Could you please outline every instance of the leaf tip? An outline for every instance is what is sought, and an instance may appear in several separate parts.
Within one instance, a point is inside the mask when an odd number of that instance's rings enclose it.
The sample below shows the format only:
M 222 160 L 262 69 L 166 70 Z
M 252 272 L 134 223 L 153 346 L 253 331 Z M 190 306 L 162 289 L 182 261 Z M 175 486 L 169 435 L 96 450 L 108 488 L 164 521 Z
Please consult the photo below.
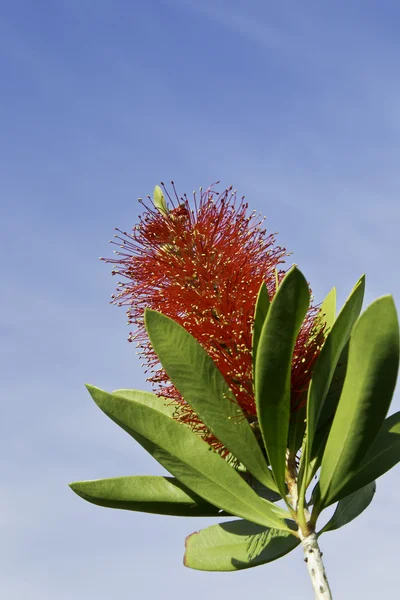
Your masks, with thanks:
M 144 310 L 144 318 L 145 320 L 155 312 L 154 310 L 147 307 Z
M 353 289 L 353 291 L 361 287 L 363 290 L 364 292 L 366 279 L 366 274 L 362 274 L 356 283 Z
M 148 334 L 149 332 L 148 327 L 150 326 L 151 322 L 158 318 L 162 314 L 155 310 L 149 308 L 145 308 L 144 313 L 144 323 Z
M 91 396 L 96 403 L 96 399 L 97 393 L 99 390 L 100 389 L 91 384 L 85 384 L 85 386 Z
M 88 391 L 93 400 L 100 409 L 104 412 L 104 408 L 103 407 L 107 404 L 107 400 L 108 394 L 99 388 L 90 384 L 85 384 Z
M 80 482 L 71 482 L 73 483 L 68 483 L 68 485 L 73 492 L 80 496 Z
M 199 531 L 197 531 L 188 535 L 185 539 L 184 547 L 185 545 L 185 551 L 183 559 L 183 565 L 186 567 L 190 568 L 190 566 L 188 556 L 189 545 L 192 537 L 198 535 Z
M 187 549 L 191 538 L 199 533 L 200 532 L 196 531 L 186 536 L 184 544 L 185 545 L 185 549 Z

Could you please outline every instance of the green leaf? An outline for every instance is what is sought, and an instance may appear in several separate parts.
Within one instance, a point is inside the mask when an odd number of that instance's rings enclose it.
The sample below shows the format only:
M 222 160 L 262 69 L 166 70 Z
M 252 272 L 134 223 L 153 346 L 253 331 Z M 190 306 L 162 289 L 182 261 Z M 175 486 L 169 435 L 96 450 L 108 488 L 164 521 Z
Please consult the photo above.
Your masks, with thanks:
M 385 419 L 374 441 L 361 462 L 357 471 L 353 476 L 345 487 L 342 493 L 350 493 L 368 484 L 381 476 L 400 462 L 400 412 L 397 412 Z
M 199 418 L 240 462 L 262 483 L 276 492 L 277 488 L 259 444 L 248 421 L 223 376 L 202 346 L 182 326 L 159 312 L 145 310 L 145 324 L 152 345 L 163 367 L 174 385 Z
M 139 393 L 146 404 L 147 405 L 172 418 L 175 412 L 176 408 L 171 402 L 171 399 L 167 398 L 160 397 L 151 392 L 139 391 L 134 389 L 130 389 L 122 388 L 123 389 L 118 389 L 112 392 L 112 394 L 131 400 L 137 401 L 138 395 Z
M 317 428 L 314 435 L 311 457 L 321 454 L 323 440 L 325 440 L 323 446 L 324 447 L 337 407 L 342 391 L 347 370 L 349 347 L 349 340 L 341 353 L 335 369 L 329 389 L 322 407 L 320 413 L 317 424 Z
M 338 317 L 332 324 L 314 368 L 308 392 L 306 427 L 306 451 L 303 459 L 306 465 L 310 462 L 312 455 L 312 448 L 317 425 L 321 415 L 341 354 L 347 343 L 354 325 L 360 313 L 362 305 L 365 285 L 365 277 L 363 276 L 358 281 Z M 328 294 L 327 306 L 333 303 Z M 303 479 L 302 490 L 307 481 Z M 332 320 L 332 305 L 330 309 Z M 306 478 L 309 470 L 304 474 Z
M 103 412 L 144 446 L 157 461 L 188 488 L 208 502 L 225 511 L 265 526 L 287 529 L 286 525 L 279 517 L 286 517 L 288 513 L 279 507 L 258 497 L 237 472 L 202 440 L 185 426 L 177 422 L 164 413 L 146 404 L 147 394 L 138 391 L 135 399 L 129 399 L 106 392 L 92 386 L 87 386 L 92 398 Z
M 256 493 L 260 497 L 275 503 L 280 501 L 282 499 L 281 495 L 277 492 L 272 491 L 272 490 L 256 480 L 254 477 L 245 477 L 248 484 Z
M 295 412 L 291 414 L 289 424 L 288 445 L 291 455 L 296 455 L 298 451 L 301 447 L 303 443 L 306 425 L 306 406 L 298 408 Z
M 253 376 L 255 382 L 255 369 L 256 359 L 259 341 L 263 325 L 267 316 L 270 304 L 269 294 L 265 282 L 263 281 L 259 290 L 256 302 L 254 320 L 252 343 Z
M 257 415 L 264 442 L 272 469 L 281 494 L 285 496 L 285 470 L 290 411 L 290 392 L 292 356 L 297 336 L 309 304 L 309 289 L 305 278 L 297 268 L 293 268 L 284 277 L 272 302 L 262 329 L 257 352 L 255 380 Z
M 76 482 L 70 484 L 71 489 L 82 498 L 94 504 L 105 507 L 165 515 L 202 517 L 221 516 L 220 509 L 206 502 L 199 496 L 195 494 L 176 479 L 170 477 L 154 476 L 128 476 L 106 479 Z
M 161 214 L 166 215 L 168 214 L 168 209 L 162 190 L 159 186 L 155 186 L 153 194 L 153 203 L 155 207 Z
M 385 419 L 373 443 L 362 460 L 358 469 L 344 488 L 340 494 L 349 495 L 373 482 L 384 474 L 400 462 L 400 412 L 397 412 Z M 313 492 L 311 504 L 318 496 L 318 483 Z
M 321 530 L 317 535 L 337 529 L 349 523 L 360 515 L 370 504 L 374 496 L 376 490 L 376 486 L 375 482 L 372 482 L 367 485 L 340 500 L 336 509 L 333 515 L 326 525 Z
M 161 398 L 150 392 L 140 391 L 129 389 L 120 389 L 113 392 L 111 394 L 130 400 L 141 402 L 154 410 L 159 412 L 172 420 L 174 410 L 173 406 L 169 405 Z M 164 451 L 158 445 L 146 437 L 141 436 L 138 432 L 131 430 L 129 433 L 144 449 L 152 455 L 156 452 L 162 453 Z M 91 394 L 89 387 L 88 388 Z
M 342 392 L 327 442 L 321 465 L 320 482 L 320 496 L 317 501 L 316 514 L 323 508 L 331 504 L 345 495 L 343 491 L 358 469 L 363 458 L 374 441 L 384 420 L 390 404 L 395 385 L 399 359 L 399 334 L 397 317 L 393 299 L 388 296 L 377 300 L 365 311 L 356 324 L 351 335 L 347 373 Z
M 348 341 L 341 354 L 334 373 L 333 378 L 318 420 L 317 428 L 315 432 L 311 454 L 310 461 L 307 466 L 307 479 L 303 482 L 302 475 L 303 477 L 302 469 L 305 461 L 301 462 L 301 469 L 299 474 L 299 478 L 301 493 L 309 484 L 320 467 L 326 444 L 343 387 L 344 382 L 347 369 L 349 343 Z
M 321 305 L 320 312 L 320 317 L 323 323 L 325 323 L 328 330 L 331 329 L 336 319 L 336 289 L 337 288 L 333 287 L 328 294 L 324 300 Z
M 249 568 L 273 561 L 285 555 L 295 548 L 300 542 L 298 538 L 288 532 L 284 532 L 259 526 L 242 520 L 236 520 L 212 526 L 192 534 L 186 538 L 184 564 L 189 568 L 208 571 L 232 571 Z
M 306 429 L 306 423 L 307 407 L 306 405 L 295 412 L 291 417 L 289 428 L 289 436 L 288 447 L 292 455 L 296 454 L 304 442 L 305 442 L 304 437 Z M 336 319 L 336 289 L 334 286 L 328 294 L 322 303 L 319 313 L 319 322 L 321 327 L 325 327 L 326 332 L 330 331 Z M 299 479 L 299 488 L 302 481 L 305 455 L 302 452 L 303 458 Z M 316 334 L 318 334 L 319 330 L 317 327 Z

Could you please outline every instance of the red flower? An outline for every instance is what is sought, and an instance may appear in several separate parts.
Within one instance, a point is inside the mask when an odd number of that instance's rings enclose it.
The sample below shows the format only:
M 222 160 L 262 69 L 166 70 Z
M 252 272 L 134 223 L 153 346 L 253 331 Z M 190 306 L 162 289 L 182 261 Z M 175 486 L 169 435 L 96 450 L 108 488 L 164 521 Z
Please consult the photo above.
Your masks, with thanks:
M 275 293 L 277 268 L 288 254 L 284 248 L 276 245 L 274 234 L 267 234 L 262 226 L 264 219 L 254 212 L 248 215 L 248 207 L 243 198 L 239 201 L 231 187 L 220 194 L 211 188 L 204 192 L 200 190 L 199 199 L 194 192 L 192 206 L 186 196 L 179 198 L 173 185 L 174 199 L 163 186 L 171 207 L 157 210 L 154 206 L 145 206 L 145 211 L 138 224 L 130 233 L 119 231 L 116 244 L 121 248 L 117 258 L 105 260 L 118 265 L 112 272 L 124 278 L 112 300 L 114 304 L 127 306 L 128 319 L 136 328 L 135 335 L 130 335 L 130 342 L 135 338 L 146 363 L 152 374 L 149 380 L 155 387 L 158 395 L 171 399 L 176 405 L 176 419 L 187 424 L 223 454 L 225 450 L 200 421 L 169 380 L 149 342 L 144 326 L 143 315 L 146 307 L 159 311 L 177 321 L 201 343 L 224 376 L 242 409 L 252 422 L 257 415 L 253 390 L 251 345 L 255 303 L 261 283 L 265 281 L 271 300 Z M 292 364 L 291 397 L 292 413 L 304 405 L 313 365 L 318 355 L 325 334 L 317 319 L 318 309 L 310 307 L 297 340 Z M 281 279 L 285 273 L 281 269 L 277 276 Z

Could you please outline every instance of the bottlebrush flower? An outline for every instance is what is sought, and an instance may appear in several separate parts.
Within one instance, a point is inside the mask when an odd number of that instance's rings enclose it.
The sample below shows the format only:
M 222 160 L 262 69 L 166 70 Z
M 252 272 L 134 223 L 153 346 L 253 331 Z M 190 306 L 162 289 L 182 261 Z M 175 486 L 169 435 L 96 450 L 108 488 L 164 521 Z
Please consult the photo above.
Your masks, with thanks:
M 144 326 L 144 311 L 146 307 L 159 311 L 181 324 L 204 348 L 212 358 L 232 390 L 238 403 L 250 421 L 255 422 L 256 414 L 252 370 L 252 331 L 256 298 L 262 282 L 266 284 L 271 300 L 276 292 L 277 284 L 286 271 L 278 270 L 288 252 L 276 244 L 274 234 L 267 234 L 263 226 L 264 219 L 254 212 L 248 214 L 248 205 L 243 198 L 239 201 L 231 187 L 220 194 L 212 188 L 200 192 L 199 198 L 194 192 L 192 204 L 186 195 L 179 199 L 173 183 L 173 198 L 162 183 L 168 206 L 158 187 L 158 201 L 149 206 L 142 202 L 145 210 L 131 233 L 118 230 L 114 243 L 121 247 L 115 259 L 102 259 L 116 265 L 111 273 L 124 277 L 111 301 L 118 306 L 126 306 L 129 323 L 135 325 L 135 334 L 130 334 L 130 342 L 135 338 L 150 375 L 149 379 L 158 395 L 167 398 L 176 405 L 175 417 L 179 421 L 187 424 L 223 455 L 228 453 L 198 418 L 169 380 L 148 340 Z M 294 414 L 304 404 L 313 367 L 324 338 L 324 329 L 317 317 L 318 308 L 310 307 L 297 339 L 292 364 L 291 389 L 291 409 Z

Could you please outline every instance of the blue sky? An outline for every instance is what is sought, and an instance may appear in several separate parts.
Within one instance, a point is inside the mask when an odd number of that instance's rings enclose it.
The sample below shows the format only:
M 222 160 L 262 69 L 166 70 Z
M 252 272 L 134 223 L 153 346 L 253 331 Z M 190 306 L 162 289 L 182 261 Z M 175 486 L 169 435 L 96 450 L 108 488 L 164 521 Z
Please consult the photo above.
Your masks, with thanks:
M 399 3 L 392 1 L 309 2 L 149 0 L 146 4 L 124 0 L 16 0 L 0 2 L 0 162 L 3 275 L 0 316 L 3 413 L 0 437 L 1 482 L 0 487 L 0 573 L 2 592 L 6 600 L 105 599 L 129 594 L 149 598 L 236 598 L 254 594 L 280 599 L 313 597 L 300 550 L 273 564 L 237 574 L 211 574 L 189 571 L 182 566 L 184 536 L 210 523 L 107 510 L 84 503 L 67 488 L 68 481 L 133 474 L 162 474 L 162 469 L 95 407 L 83 385 L 86 381 L 107 389 L 148 387 L 132 346 L 126 342 L 128 332 L 123 311 L 107 304 L 116 282 L 98 256 L 110 254 L 109 240 L 115 227 L 128 228 L 136 222 L 139 208 L 136 198 L 151 193 L 156 182 L 174 179 L 182 193 L 220 180 L 223 187 L 233 184 L 253 208 L 266 214 L 269 231 L 279 231 L 278 242 L 287 247 L 309 280 L 317 302 L 336 284 L 341 303 L 361 273 L 367 272 L 366 302 L 391 292 L 399 303 L 400 138 Z M 397 470 L 380 479 L 372 507 L 357 521 L 322 538 L 324 557 L 335 598 L 374 597 L 397 590 L 399 519 L 396 499 L 400 491 Z M 391 410 L 400 409 L 398 392 Z

